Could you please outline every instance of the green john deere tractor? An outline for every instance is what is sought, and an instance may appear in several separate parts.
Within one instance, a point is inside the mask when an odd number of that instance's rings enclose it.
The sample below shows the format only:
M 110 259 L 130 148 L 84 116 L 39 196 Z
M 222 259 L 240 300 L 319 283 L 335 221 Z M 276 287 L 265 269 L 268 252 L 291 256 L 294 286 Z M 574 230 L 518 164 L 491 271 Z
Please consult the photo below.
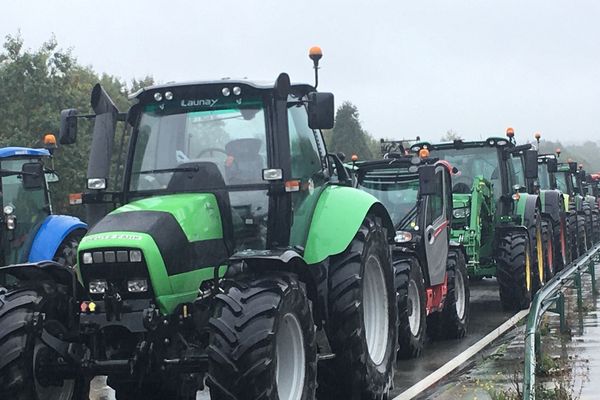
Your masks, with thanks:
M 429 150 L 432 157 L 449 161 L 458 171 L 453 178 L 453 215 L 451 235 L 453 240 L 463 245 L 467 252 L 469 277 L 474 280 L 495 276 L 498 280 L 501 303 L 505 309 L 516 310 L 527 308 L 535 291 L 544 283 L 544 256 L 541 203 L 537 195 L 527 193 L 527 179 L 535 179 L 537 175 L 536 153 L 526 152 L 524 157 L 521 153 L 531 148 L 531 144 L 516 146 L 513 137 L 507 138 L 492 138 L 482 141 L 466 141 L 458 140 L 448 143 L 434 144 L 422 142 L 413 145 L 410 150 L 417 153 L 423 149 Z
M 469 283 L 466 265 L 466 254 L 463 246 L 451 240 L 450 229 L 452 218 L 452 168 L 448 163 L 427 157 L 421 158 L 403 154 L 404 150 L 392 151 L 388 147 L 382 160 L 358 162 L 353 164 L 356 186 L 377 197 L 388 209 L 396 231 L 392 255 L 394 265 L 399 317 L 399 357 L 404 358 L 416 357 L 421 353 L 426 335 L 434 339 L 453 339 L 462 338 L 467 330 L 469 315 Z M 381 142 L 386 146 L 390 142 Z
M 571 245 L 574 258 L 582 256 L 592 245 L 593 229 L 593 212 L 592 214 L 593 201 L 587 198 L 583 195 L 583 191 L 581 178 L 579 177 L 582 173 L 578 171 L 577 162 L 569 161 L 565 163 L 557 163 L 557 168 L 556 172 L 552 173 L 552 181 L 556 188 L 562 192 L 568 194 L 569 208 L 573 216 L 573 232 L 577 232 L 572 237 Z
M 70 399 L 85 396 L 91 376 L 105 374 L 118 399 L 193 399 L 206 381 L 212 399 L 271 399 L 288 400 L 323 399 L 385 399 L 392 381 L 397 331 L 396 295 L 389 243 L 394 239 L 393 224 L 384 206 L 368 193 L 354 188 L 338 156 L 327 154 L 320 129 L 333 127 L 333 96 L 307 84 L 291 84 L 285 72 L 271 85 L 241 80 L 223 80 L 154 86 L 139 91 L 128 113 L 121 115 L 99 85 L 91 93 L 95 119 L 88 173 L 88 192 L 82 197 L 92 216 L 100 216 L 108 203 L 121 204 L 114 211 L 91 222 L 92 227 L 79 246 L 77 276 L 53 262 L 35 266 L 36 282 L 44 282 L 43 287 L 32 285 L 23 272 L 22 295 L 2 298 L 5 303 L 0 313 L 0 327 L 22 326 L 4 345 L 21 346 L 22 352 L 4 351 L 0 357 L 0 397 L 20 399 Z M 131 127 L 122 190 L 112 193 L 106 191 L 116 121 L 124 121 Z M 65 110 L 63 116 L 62 143 L 75 141 L 77 111 Z M 316 73 L 321 49 L 310 49 Z

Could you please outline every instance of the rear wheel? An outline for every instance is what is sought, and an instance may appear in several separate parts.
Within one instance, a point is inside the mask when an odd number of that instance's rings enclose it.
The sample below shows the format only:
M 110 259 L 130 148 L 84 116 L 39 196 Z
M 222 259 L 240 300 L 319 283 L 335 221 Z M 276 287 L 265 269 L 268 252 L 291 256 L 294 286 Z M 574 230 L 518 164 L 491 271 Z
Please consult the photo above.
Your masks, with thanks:
M 585 202 L 582 207 L 585 221 L 586 245 L 587 249 L 590 249 L 593 245 L 594 240 L 593 233 L 593 220 L 592 211 L 589 203 Z
M 75 379 L 50 379 L 37 371 L 39 366 L 46 362 L 55 362 L 59 356 L 55 351 L 44 344 L 40 338 L 42 331 L 39 324 L 44 323 L 41 318 L 42 312 L 49 317 L 53 316 L 51 310 L 45 309 L 46 299 L 33 290 L 19 289 L 0 295 L 0 398 L 19 400 L 77 400 L 85 397 L 89 391 L 89 380 L 82 377 Z M 55 328 L 60 329 L 56 323 Z M 50 311 L 47 315 L 44 311 Z
M 498 249 L 497 270 L 497 277 L 499 285 L 500 297 L 503 308 L 506 310 L 516 311 L 528 308 L 531 302 L 532 296 L 532 287 L 534 274 L 532 268 L 532 256 L 530 246 L 529 235 L 524 232 L 515 231 L 506 233 L 499 241 Z
M 415 358 L 421 354 L 424 345 L 427 329 L 427 320 L 425 286 L 424 280 L 419 262 L 415 259 L 407 259 L 395 262 L 395 280 L 399 319 L 398 342 L 398 358 L 404 359 Z
M 592 215 L 593 235 L 594 243 L 599 243 L 600 241 L 600 213 L 598 210 L 594 210 L 593 212 L 592 210 Z
M 556 268 L 556 272 L 561 270 L 569 263 L 570 257 L 570 248 L 568 242 L 567 227 L 566 220 L 561 214 L 561 216 L 558 222 L 553 222 L 553 232 L 554 256 Z
M 469 306 L 470 293 L 469 289 L 465 258 L 462 251 L 450 250 L 448 254 L 447 271 L 447 294 L 443 310 L 430 315 L 427 322 L 428 330 L 432 338 L 437 339 L 458 339 L 464 337 L 466 333 L 468 324 L 470 307 Z
M 348 248 L 338 256 L 332 257 L 329 280 L 329 306 L 330 322 L 327 331 L 331 347 L 337 357 L 319 366 L 319 378 L 318 397 L 329 399 L 346 398 L 379 399 L 386 397 L 392 382 L 397 327 L 396 300 L 390 253 L 386 232 L 379 217 L 367 216 Z
M 208 352 L 210 360 L 209 364 L 208 383 L 212 399 L 225 399 L 306 400 L 314 398 L 316 386 L 316 353 L 315 330 L 309 301 L 302 283 L 292 274 L 273 272 L 260 276 L 244 276 L 224 282 L 224 293 L 215 296 L 216 306 L 209 323 L 210 333 Z
M 569 262 L 573 261 L 579 257 L 579 249 L 577 215 L 574 211 L 570 211 L 567 215 L 566 219 L 567 227 L 567 233 L 568 241 L 570 249 L 570 256 Z
M 53 259 L 55 261 L 65 266 L 72 267 L 76 266 L 77 260 L 77 249 L 80 242 L 86 231 L 80 230 L 76 230 L 70 234 L 65 238 L 57 250 Z

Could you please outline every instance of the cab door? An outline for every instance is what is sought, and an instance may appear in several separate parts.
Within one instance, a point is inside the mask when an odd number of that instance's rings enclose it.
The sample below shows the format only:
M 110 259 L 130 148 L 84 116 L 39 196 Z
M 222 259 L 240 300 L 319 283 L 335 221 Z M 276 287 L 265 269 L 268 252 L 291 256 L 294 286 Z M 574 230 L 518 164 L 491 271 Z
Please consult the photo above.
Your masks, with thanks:
M 444 167 L 440 166 L 436 168 L 435 181 L 436 179 L 436 193 L 426 196 L 425 218 L 424 241 L 425 251 L 431 285 L 437 285 L 443 283 L 445 279 L 447 258 L 448 254 L 448 232 L 449 228 L 448 207 L 447 178 L 444 172 Z

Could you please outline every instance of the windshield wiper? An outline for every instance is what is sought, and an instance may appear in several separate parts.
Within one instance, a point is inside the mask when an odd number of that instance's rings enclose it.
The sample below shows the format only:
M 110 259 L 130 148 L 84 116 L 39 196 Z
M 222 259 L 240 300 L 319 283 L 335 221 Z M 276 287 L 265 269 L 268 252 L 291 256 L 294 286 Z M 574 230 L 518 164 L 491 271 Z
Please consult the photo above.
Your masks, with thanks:
M 197 172 L 199 171 L 199 167 L 195 166 L 197 167 L 176 167 L 159 169 L 147 170 L 135 172 L 132 174 L 136 175 L 149 174 L 159 173 L 180 172 Z

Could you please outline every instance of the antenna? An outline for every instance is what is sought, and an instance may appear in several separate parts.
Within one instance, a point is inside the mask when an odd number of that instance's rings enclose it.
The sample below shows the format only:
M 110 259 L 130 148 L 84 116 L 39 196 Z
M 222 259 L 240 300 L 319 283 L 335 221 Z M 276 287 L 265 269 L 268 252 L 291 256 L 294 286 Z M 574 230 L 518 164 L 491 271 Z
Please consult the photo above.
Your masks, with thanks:
M 318 85 L 318 77 L 319 61 L 322 57 L 323 56 L 321 48 L 317 46 L 314 46 L 310 48 L 309 53 L 309 57 L 313 62 L 313 66 L 315 74 L 315 81 L 314 88 L 316 89 Z

